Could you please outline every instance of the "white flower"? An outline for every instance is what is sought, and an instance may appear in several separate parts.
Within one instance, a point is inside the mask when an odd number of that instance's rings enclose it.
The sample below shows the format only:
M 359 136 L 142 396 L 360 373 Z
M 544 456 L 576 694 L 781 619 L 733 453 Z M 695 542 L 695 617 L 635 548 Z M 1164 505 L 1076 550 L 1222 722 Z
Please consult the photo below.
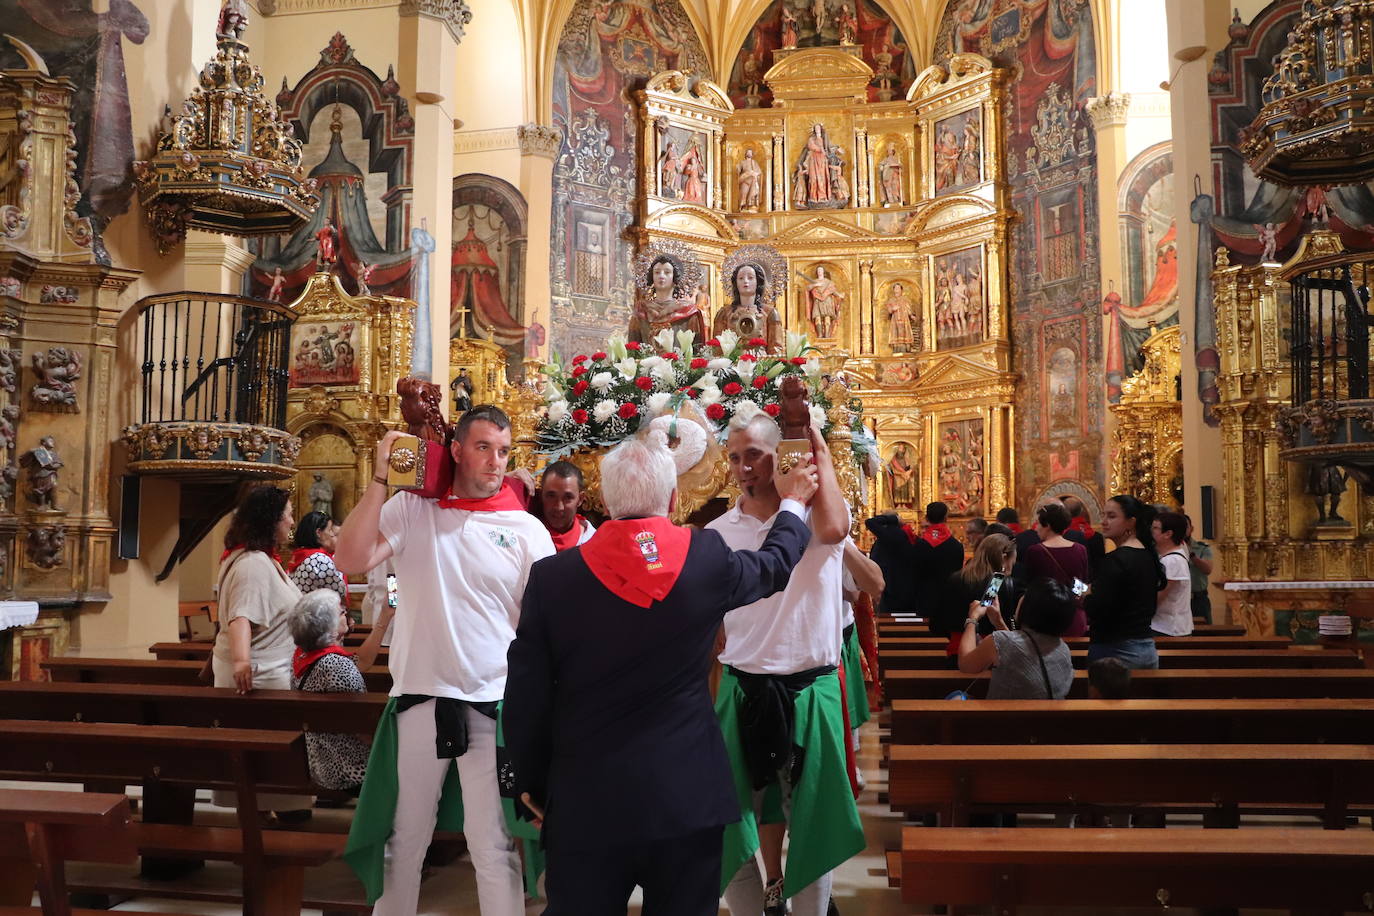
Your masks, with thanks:
M 546 382 L 542 394 L 545 400 L 551 404 L 561 399 L 563 396 L 561 389 L 550 380 Z
M 696 399 L 697 403 L 704 407 L 717 402 L 722 398 L 722 391 L 717 387 L 713 385 L 708 387 L 704 387 L 701 393 Z
M 717 338 L 720 342 L 722 353 L 728 354 L 733 351 L 739 340 L 739 336 L 733 331 L 726 330 L 720 333 Z
M 550 423 L 557 423 L 564 419 L 568 414 L 568 404 L 566 400 L 559 399 L 554 401 L 549 405 L 547 418 Z
M 640 371 L 647 373 L 658 367 L 669 362 L 659 355 L 652 355 L 639 360 Z
M 677 331 L 676 338 L 678 345 L 678 351 L 690 357 L 695 339 L 695 332 L 688 330 Z
M 698 378 L 693 384 L 694 387 L 704 390 L 712 388 L 718 387 L 717 378 L 708 373 Z
M 606 348 L 613 362 L 617 362 L 626 358 L 628 351 L 625 345 L 625 338 L 621 335 L 614 335 L 608 339 Z
M 603 399 L 596 402 L 593 408 L 593 417 L 598 422 L 604 422 L 617 413 L 618 408 L 614 401 L 607 399 Z
M 723 357 L 719 357 L 710 360 L 707 365 L 707 368 L 715 371 L 728 370 L 733 368 L 734 364 L 729 358 Z
M 818 377 L 821 373 L 821 367 L 819 359 L 812 357 L 803 365 L 802 370 L 805 375 L 812 378 Z
M 742 383 L 748 383 L 753 377 L 757 368 L 757 363 L 749 360 L 741 360 L 734 364 L 734 369 L 739 376 Z
M 827 419 L 825 411 L 822 407 L 812 404 L 809 408 L 810 420 L 812 425 L 822 429 L 826 423 Z
M 626 357 L 614 363 L 614 368 L 619 372 L 622 377 L 629 379 L 636 376 L 638 369 L 638 363 L 634 357 Z M 610 373 L 602 373 L 607 375 Z
M 807 334 L 790 331 L 786 332 L 785 357 L 790 358 L 802 355 L 802 351 L 808 346 L 808 339 Z
M 676 380 L 676 371 L 671 362 L 663 361 L 651 371 L 651 375 L 656 378 L 671 384 Z
M 665 328 L 653 337 L 653 341 L 661 353 L 671 351 L 673 347 L 674 333 L 671 328 Z
M 645 411 L 648 416 L 656 416 L 663 413 L 672 395 L 667 392 L 657 392 L 652 394 L 647 398 Z
M 597 373 L 591 377 L 590 382 L 591 387 L 603 393 L 613 384 L 613 377 L 611 373 L 603 371 Z
M 738 402 L 735 407 L 734 414 L 740 424 L 748 423 L 754 417 L 764 412 L 755 402 L 746 399 Z

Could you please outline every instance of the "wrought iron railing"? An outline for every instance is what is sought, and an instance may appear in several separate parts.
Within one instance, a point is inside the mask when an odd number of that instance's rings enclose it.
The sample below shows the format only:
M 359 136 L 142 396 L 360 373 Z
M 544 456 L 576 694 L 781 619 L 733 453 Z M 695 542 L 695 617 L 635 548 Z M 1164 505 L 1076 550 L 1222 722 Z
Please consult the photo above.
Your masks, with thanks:
M 183 422 L 238 423 L 285 429 L 290 331 L 296 313 L 282 306 L 242 297 L 194 292 L 180 292 L 144 298 L 139 304 L 141 376 L 141 423 Z
M 1370 291 L 1366 282 L 1374 277 L 1374 260 L 1317 267 L 1291 280 L 1290 331 L 1293 403 L 1299 405 L 1315 400 L 1343 401 L 1365 399 L 1370 397 Z

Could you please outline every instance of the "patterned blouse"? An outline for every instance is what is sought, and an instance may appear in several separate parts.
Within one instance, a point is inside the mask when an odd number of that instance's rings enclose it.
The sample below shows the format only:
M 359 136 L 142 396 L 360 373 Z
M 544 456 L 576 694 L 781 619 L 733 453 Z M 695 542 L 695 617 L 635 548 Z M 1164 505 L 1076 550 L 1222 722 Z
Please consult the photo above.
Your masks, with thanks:
M 347 584 L 344 576 L 335 565 L 331 557 L 325 552 L 311 554 L 290 573 L 291 578 L 303 595 L 318 589 L 332 589 L 338 593 L 345 607 L 348 601 Z
M 345 790 L 361 786 L 370 752 L 369 744 L 354 735 L 307 732 L 305 736 L 309 768 L 313 782 L 326 789 Z M 310 667 L 303 679 L 292 677 L 292 689 L 326 693 L 365 692 L 365 684 L 357 665 L 348 656 L 332 653 L 323 656 Z

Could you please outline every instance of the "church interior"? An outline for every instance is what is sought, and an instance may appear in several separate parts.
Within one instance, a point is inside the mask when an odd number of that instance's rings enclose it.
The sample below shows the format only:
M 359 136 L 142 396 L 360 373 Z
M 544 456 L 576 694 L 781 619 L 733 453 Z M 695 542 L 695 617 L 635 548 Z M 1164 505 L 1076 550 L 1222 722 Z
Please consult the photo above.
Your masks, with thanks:
M 680 476 L 674 522 L 704 526 L 742 496 L 724 452 L 730 420 L 783 412 L 787 378 L 803 379 L 863 551 L 885 513 L 911 528 L 945 520 L 958 539 L 992 521 L 1031 528 L 1046 502 L 1081 506 L 1074 526 L 1103 530 L 1118 493 L 1188 519 L 1191 539 L 1209 549 L 1193 636 L 1167 636 L 1121 709 L 1093 707 L 1081 669 L 1070 697 L 1025 715 L 972 689 L 923 620 L 872 596 L 863 670 L 874 718 L 855 732 L 866 850 L 836 870 L 831 905 L 845 913 L 1374 911 L 1374 731 L 1374 438 L 1368 273 L 1374 270 L 1374 4 L 1344 0 L 0 0 L 0 837 L 0 913 L 66 914 L 76 907 L 203 914 L 368 912 L 368 900 L 341 857 L 353 799 L 324 791 L 308 827 L 257 829 L 243 793 L 301 787 L 302 731 L 371 736 L 392 681 L 380 656 L 356 705 L 296 704 L 208 685 L 227 535 L 236 508 L 254 486 L 284 487 L 295 521 L 315 512 L 344 531 L 372 482 L 377 444 L 393 429 L 424 439 L 475 405 L 497 404 L 511 417 L 511 471 L 570 461 L 585 478 L 585 513 L 605 518 L 598 463 L 609 447 L 665 411 L 706 431 L 698 462 Z M 479 913 L 461 836 L 435 836 L 419 913 Z M 122 800 L 100 815 L 44 815 L 45 789 Z M 376 578 L 349 575 L 345 595 L 367 634 Z M 239 794 L 240 812 L 208 804 L 210 790 Z M 1066 640 L 1082 669 L 1088 637 Z M 212 730 L 258 736 L 219 744 Z

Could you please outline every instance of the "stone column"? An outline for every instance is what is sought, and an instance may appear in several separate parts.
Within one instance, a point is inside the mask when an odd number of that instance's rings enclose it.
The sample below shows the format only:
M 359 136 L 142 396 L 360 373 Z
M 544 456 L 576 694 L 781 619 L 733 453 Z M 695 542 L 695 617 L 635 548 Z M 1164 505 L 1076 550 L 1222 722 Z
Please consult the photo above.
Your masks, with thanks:
M 528 325 L 539 323 L 545 330 L 544 342 L 538 346 L 537 356 L 547 360 L 552 330 L 550 309 L 552 290 L 550 271 L 552 211 L 553 202 L 552 189 L 554 161 L 557 157 L 561 139 L 559 129 L 529 122 L 517 128 L 521 159 L 521 186 L 526 196 L 529 217 L 527 254 L 525 262 L 525 312 L 522 320 Z

